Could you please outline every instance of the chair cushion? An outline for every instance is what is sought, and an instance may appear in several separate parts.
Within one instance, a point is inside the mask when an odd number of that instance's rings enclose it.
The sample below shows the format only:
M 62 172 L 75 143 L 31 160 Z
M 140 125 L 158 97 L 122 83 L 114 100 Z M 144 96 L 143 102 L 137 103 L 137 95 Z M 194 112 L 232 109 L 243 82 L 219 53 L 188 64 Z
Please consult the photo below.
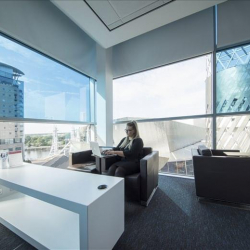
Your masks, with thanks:
M 143 153 L 142 157 L 144 157 L 149 154 L 152 153 L 152 148 L 150 147 L 143 147 Z
M 198 148 L 199 154 L 203 156 L 212 156 L 212 151 L 204 145 L 199 145 Z

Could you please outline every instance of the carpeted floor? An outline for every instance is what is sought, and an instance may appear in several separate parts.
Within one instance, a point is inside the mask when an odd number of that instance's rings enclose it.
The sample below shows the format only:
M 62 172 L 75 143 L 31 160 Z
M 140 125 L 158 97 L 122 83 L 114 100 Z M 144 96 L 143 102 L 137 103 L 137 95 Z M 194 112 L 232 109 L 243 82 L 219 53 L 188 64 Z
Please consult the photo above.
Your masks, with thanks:
M 195 195 L 195 191 L 194 180 L 172 177 L 159 176 L 159 187 L 154 196 L 148 208 L 143 207 L 136 203 L 126 202 L 125 209 L 125 231 L 115 246 L 113 250 L 130 249 L 128 250 L 148 249 L 152 250 L 169 249 L 209 249 L 214 250 L 231 249 L 235 249 L 245 250 L 250 249 L 250 210 L 245 210 L 230 206 L 223 205 L 218 203 L 204 202 L 198 202 Z M 0 249 L 6 249 L 30 250 L 34 248 L 7 229 L 0 224 Z

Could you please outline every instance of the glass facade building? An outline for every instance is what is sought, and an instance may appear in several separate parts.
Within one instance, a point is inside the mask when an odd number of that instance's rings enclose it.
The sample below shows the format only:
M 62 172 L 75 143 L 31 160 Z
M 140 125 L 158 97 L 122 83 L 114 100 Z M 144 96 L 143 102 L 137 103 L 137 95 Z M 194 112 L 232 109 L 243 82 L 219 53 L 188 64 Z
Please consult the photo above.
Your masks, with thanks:
M 23 77 L 24 73 L 18 69 L 9 65 L 0 62 L 0 117 L 5 118 L 24 118 L 24 104 L 23 106 L 24 98 L 24 82 L 19 80 L 19 77 Z M 24 135 L 23 130 L 23 123 L 4 123 L 0 122 L 0 149 L 8 149 L 10 153 L 14 153 L 21 150 L 23 147 L 23 143 L 22 145 Z
M 250 45 L 247 45 L 225 50 L 217 53 L 216 74 L 216 78 L 217 86 L 216 90 L 217 94 L 216 99 L 216 109 L 217 113 L 239 112 L 250 111 L 250 49 Z

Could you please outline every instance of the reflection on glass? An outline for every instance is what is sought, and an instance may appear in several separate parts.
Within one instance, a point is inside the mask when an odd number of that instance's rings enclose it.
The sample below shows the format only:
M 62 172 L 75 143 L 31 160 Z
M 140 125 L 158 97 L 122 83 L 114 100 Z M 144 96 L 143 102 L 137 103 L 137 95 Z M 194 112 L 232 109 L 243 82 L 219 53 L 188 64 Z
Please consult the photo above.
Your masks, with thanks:
M 172 117 L 193 115 L 206 114 L 211 113 L 211 55 L 207 55 L 192 59 L 170 65 L 161 67 L 114 80 L 113 89 L 113 96 L 114 100 L 113 104 L 114 110 L 114 119 L 121 120 L 125 117 L 133 117 L 138 119 L 147 118 L 153 118 Z
M 236 149 L 241 151 L 242 152 L 250 152 L 250 115 L 245 115 L 243 116 L 235 116 L 217 117 L 217 131 L 216 129 L 217 137 L 217 148 L 220 149 Z
M 250 111 L 250 86 L 249 82 L 250 76 L 249 72 L 250 68 L 249 64 L 250 60 L 250 45 L 246 45 L 235 48 L 222 51 L 217 53 L 217 86 L 216 107 L 216 111 L 219 113 Z
M 1 36 L 0 37 L 0 52 L 1 56 L 0 63 L 0 113 L 1 117 L 20 117 L 36 119 L 43 119 L 69 121 L 79 121 L 86 122 L 90 121 L 90 78 L 83 75 L 41 55 Z
M 145 147 L 151 147 L 155 150 L 159 151 L 160 160 L 159 167 L 161 173 L 166 173 L 187 176 L 193 176 L 193 170 L 191 150 L 193 148 L 197 148 L 201 143 L 211 148 L 211 118 L 201 118 L 199 119 L 190 119 L 166 121 L 144 122 L 140 122 L 138 123 L 140 135 L 143 140 Z M 124 130 L 126 123 L 114 125 L 114 144 L 118 145 L 120 138 L 125 137 Z

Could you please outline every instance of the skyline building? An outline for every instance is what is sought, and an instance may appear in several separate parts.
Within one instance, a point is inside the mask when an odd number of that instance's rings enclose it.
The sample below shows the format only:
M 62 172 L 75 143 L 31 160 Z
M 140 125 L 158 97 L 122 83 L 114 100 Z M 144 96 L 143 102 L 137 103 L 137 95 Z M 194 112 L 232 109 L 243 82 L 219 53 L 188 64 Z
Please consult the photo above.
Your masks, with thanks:
M 1 98 L 0 107 L 0 117 L 13 118 L 24 117 L 24 82 L 18 79 L 25 74 L 18 69 L 14 67 L 0 62 L 0 100 Z M 9 149 L 9 152 L 18 152 L 22 150 L 23 146 L 24 128 L 22 123 L 4 122 L 0 122 L 0 149 Z

